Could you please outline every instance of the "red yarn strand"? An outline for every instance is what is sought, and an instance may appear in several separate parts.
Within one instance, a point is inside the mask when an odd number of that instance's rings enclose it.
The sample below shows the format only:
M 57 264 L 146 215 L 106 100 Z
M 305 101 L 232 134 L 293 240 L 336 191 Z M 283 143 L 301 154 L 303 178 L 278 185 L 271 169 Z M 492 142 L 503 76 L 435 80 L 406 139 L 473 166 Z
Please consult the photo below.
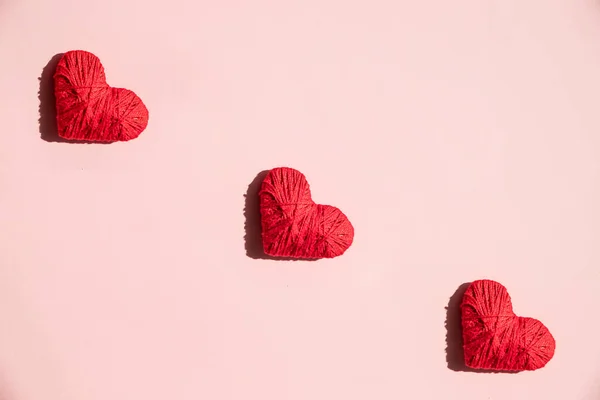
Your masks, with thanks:
M 263 247 L 266 254 L 272 256 L 306 259 L 332 258 L 343 254 L 351 245 L 354 237 L 354 228 L 348 219 L 338 208 L 326 205 L 315 204 L 312 200 L 309 185 L 304 175 L 296 170 L 284 167 L 271 170 L 264 179 L 259 193 L 262 224 Z
M 539 321 L 535 319 L 516 316 L 513 311 L 511 299 L 505 287 L 498 283 L 490 280 L 480 280 L 472 283 L 464 294 L 462 305 L 461 304 L 465 363 L 469 368 L 502 371 L 515 371 L 534 370 L 544 367 L 554 354 L 555 348 L 555 340 L 547 328 Z
M 91 53 L 84 51 L 70 51 L 65 54 L 59 62 L 54 76 L 57 111 L 57 123 L 59 136 L 69 140 L 82 141 L 105 142 L 127 141 L 138 137 L 147 126 L 149 117 L 147 109 L 141 99 L 132 90 L 113 88 L 107 84 L 104 69 L 99 59 Z

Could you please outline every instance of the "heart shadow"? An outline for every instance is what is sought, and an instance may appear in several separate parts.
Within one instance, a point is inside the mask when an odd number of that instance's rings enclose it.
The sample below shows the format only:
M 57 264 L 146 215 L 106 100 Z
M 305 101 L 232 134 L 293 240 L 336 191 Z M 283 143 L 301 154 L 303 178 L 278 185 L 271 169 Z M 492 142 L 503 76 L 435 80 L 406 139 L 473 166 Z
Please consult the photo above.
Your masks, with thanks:
M 41 139 L 47 142 L 86 144 L 105 144 L 88 141 L 77 141 L 65 139 L 59 136 L 57 124 L 56 101 L 54 90 L 54 76 L 57 66 L 61 59 L 64 53 L 60 53 L 53 56 L 47 64 L 42 70 L 41 76 L 38 78 L 39 82 L 39 87 L 38 98 L 40 102 L 39 109 L 39 131 Z
M 461 305 L 463 297 L 471 282 L 461 284 L 455 292 L 450 298 L 446 310 L 446 319 L 445 326 L 447 331 L 446 336 L 446 360 L 448 369 L 457 372 L 468 372 L 490 374 L 502 373 L 503 374 L 514 374 L 520 371 L 497 371 L 473 369 L 467 366 L 464 359 L 462 325 Z
M 59 53 L 52 57 L 48 64 L 43 68 L 41 76 L 39 78 L 39 99 L 40 103 L 39 108 L 39 131 L 41 135 L 41 139 L 48 142 L 60 142 L 65 140 L 58 136 L 56 116 L 56 101 L 54 93 L 54 75 L 57 66 L 64 53 Z
M 446 320 L 445 324 L 446 330 L 446 361 L 449 369 L 455 371 L 468 371 L 469 369 L 465 364 L 464 358 L 461 319 L 461 310 L 460 306 L 462 301 L 463 296 L 467 289 L 470 283 L 462 283 L 450 298 L 446 310 Z
M 319 259 L 301 259 L 286 257 L 276 257 L 268 255 L 264 252 L 262 241 L 262 230 L 259 193 L 263 181 L 269 172 L 269 170 L 264 170 L 258 174 L 248 186 L 247 192 L 244 196 L 245 200 L 244 214 L 245 220 L 245 246 L 246 256 L 253 259 L 288 261 L 316 261 Z

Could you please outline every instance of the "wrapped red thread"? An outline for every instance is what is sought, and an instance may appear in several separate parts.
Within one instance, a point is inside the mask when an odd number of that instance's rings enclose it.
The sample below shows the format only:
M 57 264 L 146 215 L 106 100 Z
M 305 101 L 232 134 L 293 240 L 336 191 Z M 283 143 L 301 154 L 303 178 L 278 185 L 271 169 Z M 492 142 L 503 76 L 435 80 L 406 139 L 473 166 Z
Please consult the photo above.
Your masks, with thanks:
M 259 193 L 262 227 L 263 249 L 268 256 L 303 259 L 333 258 L 341 255 L 352 245 L 354 234 L 354 228 L 346 216 L 338 208 L 327 205 L 316 204 L 312 199 L 309 185 L 304 175 L 295 169 L 283 167 L 272 169 L 264 179 Z
M 107 84 L 104 69 L 99 59 L 91 53 L 79 50 L 66 52 L 59 62 L 54 76 L 57 117 L 58 136 L 68 140 L 92 142 L 106 142 L 127 141 L 138 137 L 148 124 L 148 111 L 141 99 L 133 92 L 127 89 L 113 88 Z
M 461 307 L 465 362 L 466 366 L 475 369 L 498 371 L 515 371 L 534 370 L 544 367 L 554 355 L 555 349 L 555 341 L 549 330 L 537 319 L 516 316 L 513 311 L 511 299 L 506 288 L 497 282 L 489 280 L 479 280 L 471 283 L 464 295 Z

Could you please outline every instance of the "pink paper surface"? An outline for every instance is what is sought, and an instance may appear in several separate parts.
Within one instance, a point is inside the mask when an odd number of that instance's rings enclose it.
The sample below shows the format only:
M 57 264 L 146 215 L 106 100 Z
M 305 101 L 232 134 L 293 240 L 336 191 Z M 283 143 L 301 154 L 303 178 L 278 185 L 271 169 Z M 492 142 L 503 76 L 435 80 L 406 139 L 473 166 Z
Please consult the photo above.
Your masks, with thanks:
M 600 113 L 600 2 L 571 0 L 389 1 L 294 0 L 284 1 L 0 0 L 0 398 L 8 400 L 395 400 L 399 399 L 488 400 L 600 400 Z M 464 373 L 449 370 L 446 359 L 446 305 L 460 284 L 480 278 L 496 279 L 510 289 L 516 314 L 538 318 L 550 328 L 558 343 L 555 358 L 542 370 L 514 375 Z M 316 202 L 338 206 L 349 216 L 356 230 L 355 242 L 343 257 L 310 263 L 257 260 L 246 256 L 244 210 L 248 186 L 259 172 L 278 166 L 296 167 L 308 177 Z M 74 49 L 90 50 L 103 60 L 109 84 L 135 90 L 151 111 L 148 129 L 135 141 L 110 145 L 75 145 L 41 140 L 38 92 L 42 70 L 55 54 Z

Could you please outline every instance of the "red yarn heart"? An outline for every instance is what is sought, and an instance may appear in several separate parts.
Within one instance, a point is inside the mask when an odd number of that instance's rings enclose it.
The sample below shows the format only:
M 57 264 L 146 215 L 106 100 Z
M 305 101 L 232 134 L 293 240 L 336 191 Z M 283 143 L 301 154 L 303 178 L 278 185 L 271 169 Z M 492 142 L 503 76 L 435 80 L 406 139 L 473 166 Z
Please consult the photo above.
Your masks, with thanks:
M 555 348 L 555 341 L 549 330 L 537 319 L 516 316 L 513 311 L 510 297 L 505 287 L 498 283 L 490 280 L 480 280 L 472 283 L 465 292 L 461 306 L 465 364 L 470 368 L 501 371 L 515 371 L 534 370 L 544 367 L 554 354 Z
M 64 139 L 80 141 L 103 142 L 127 141 L 138 137 L 148 124 L 148 111 L 141 99 L 133 92 L 126 89 L 112 88 L 107 84 L 103 66 L 98 58 L 91 53 L 84 51 L 71 51 L 64 54 L 59 62 L 54 76 L 57 116 L 58 135 Z
M 262 235 L 264 252 L 269 256 L 306 259 L 332 258 L 343 254 L 353 242 L 354 228 L 348 219 L 338 208 L 327 205 L 316 204 L 312 199 L 309 185 L 304 175 L 298 171 L 290 168 L 275 168 L 269 172 L 263 181 L 259 194 L 262 223 Z

